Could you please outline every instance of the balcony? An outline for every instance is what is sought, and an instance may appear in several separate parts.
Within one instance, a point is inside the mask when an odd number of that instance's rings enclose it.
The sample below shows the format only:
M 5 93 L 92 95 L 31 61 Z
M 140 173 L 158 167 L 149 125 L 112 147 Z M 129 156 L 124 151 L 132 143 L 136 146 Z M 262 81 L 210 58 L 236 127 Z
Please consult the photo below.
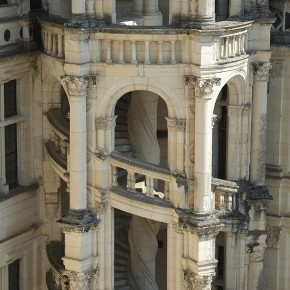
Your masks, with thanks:
M 47 141 L 45 145 L 51 164 L 55 171 L 63 180 L 67 181 L 68 177 L 68 173 L 69 166 L 68 162 L 69 158 L 69 122 L 62 113 L 60 108 L 51 108 L 47 114 L 47 119 L 51 126 L 51 140 Z
M 62 256 L 63 258 L 64 254 L 61 249 L 61 242 L 59 241 L 52 241 L 47 245 L 46 252 L 47 250 L 47 255 L 51 268 L 48 272 L 47 271 L 46 278 L 47 288 L 50 290 L 63 290 L 68 289 L 69 282 L 67 277 L 63 275 L 63 273 L 65 269 L 62 260 Z
M 246 228 L 247 222 L 249 218 L 246 209 L 246 200 L 248 191 L 251 185 L 246 182 L 238 182 L 218 179 L 216 178 L 212 178 L 212 189 L 215 194 L 215 209 L 220 220 L 224 223 L 226 227 L 235 228 Z
M 118 25 L 113 25 L 95 28 L 78 30 L 74 30 L 66 28 L 61 20 L 49 17 L 40 20 L 42 27 L 43 50 L 46 54 L 56 58 L 65 59 L 66 62 L 78 64 L 85 63 L 124 64 L 165 65 L 169 65 L 195 63 L 198 64 L 203 61 L 207 64 L 214 64 L 235 61 L 245 57 L 246 53 L 246 39 L 247 29 L 253 22 L 219 22 L 219 28 L 214 30 L 202 31 L 186 28 L 164 27 L 145 27 Z M 202 44 L 206 42 L 215 44 L 205 48 Z

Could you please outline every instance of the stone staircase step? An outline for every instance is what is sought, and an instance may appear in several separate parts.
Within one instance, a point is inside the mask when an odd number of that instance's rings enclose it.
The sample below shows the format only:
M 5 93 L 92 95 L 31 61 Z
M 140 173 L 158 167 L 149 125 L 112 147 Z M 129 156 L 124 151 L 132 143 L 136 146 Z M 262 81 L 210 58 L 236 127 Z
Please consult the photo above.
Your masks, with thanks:
M 116 124 L 116 128 L 115 126 L 116 131 L 128 132 L 127 131 L 127 125 L 122 125 Z
M 116 123 L 119 124 L 127 125 L 128 121 L 127 123 L 127 115 L 126 117 L 118 116 L 117 120 L 116 118 Z
M 122 286 L 129 285 L 126 283 L 128 283 L 127 279 L 117 279 L 119 278 L 115 279 L 115 287 L 118 286 Z
M 130 252 L 130 248 L 128 244 L 126 244 L 123 242 L 115 239 L 115 247 L 117 245 L 124 250 L 128 252 Z
M 115 263 L 114 268 L 115 272 L 122 272 L 126 273 L 127 271 L 127 265 L 120 264 L 120 265 Z
M 118 290 L 130 290 L 131 289 L 129 285 L 123 285 L 121 286 L 115 286 L 115 289 Z
M 128 138 L 116 138 L 115 141 L 115 145 L 129 145 L 129 141 Z
M 115 150 L 122 153 L 125 152 L 130 152 L 130 145 L 116 145 L 115 148 Z
M 115 279 L 123 279 L 121 278 L 126 279 L 127 279 L 127 274 L 124 270 L 124 273 L 123 271 L 117 272 L 116 270 L 115 275 Z
M 125 108 L 119 108 L 119 107 L 115 109 L 115 115 L 119 116 L 118 117 L 117 120 L 117 122 L 119 118 L 122 117 L 126 117 L 127 119 L 128 110 L 128 106 L 125 110 Z
M 126 131 L 116 131 L 115 133 L 115 137 L 116 139 L 119 138 L 128 138 L 128 132 Z
M 115 253 L 115 264 L 118 265 L 126 265 L 127 267 L 128 262 L 128 258 L 124 257 L 126 258 L 116 255 Z

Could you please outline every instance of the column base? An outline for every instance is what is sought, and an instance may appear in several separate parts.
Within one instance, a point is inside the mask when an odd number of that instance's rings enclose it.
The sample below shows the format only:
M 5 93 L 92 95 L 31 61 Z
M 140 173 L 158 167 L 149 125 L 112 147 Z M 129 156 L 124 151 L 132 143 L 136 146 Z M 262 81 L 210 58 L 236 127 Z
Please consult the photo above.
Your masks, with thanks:
M 99 16 L 94 15 L 78 14 L 74 14 L 64 25 L 65 27 L 76 28 L 92 28 L 101 27 L 105 25 L 105 22 L 103 18 Z
M 68 232 L 83 233 L 88 232 L 92 230 L 97 228 L 100 222 L 100 219 L 99 219 L 97 214 L 89 210 L 85 209 L 77 210 L 71 209 L 68 214 L 58 221 L 57 221 L 63 232 Z
M 198 29 L 202 29 L 207 30 L 214 29 L 218 28 L 218 26 L 215 22 L 215 18 L 213 17 L 195 17 L 187 20 L 182 26 L 185 28 Z

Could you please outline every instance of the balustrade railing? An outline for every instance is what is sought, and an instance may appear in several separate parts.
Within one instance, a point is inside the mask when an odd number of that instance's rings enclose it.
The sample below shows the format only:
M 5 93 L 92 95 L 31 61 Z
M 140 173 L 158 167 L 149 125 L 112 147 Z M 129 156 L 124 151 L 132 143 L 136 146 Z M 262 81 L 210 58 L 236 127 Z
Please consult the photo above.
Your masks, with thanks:
M 238 203 L 239 203 L 242 196 L 239 185 L 236 182 L 212 178 L 212 186 L 213 190 L 215 193 L 215 209 L 219 211 L 226 212 L 231 212 L 235 210 L 238 210 Z
M 92 46 L 96 48 L 93 57 L 96 63 L 101 62 L 110 64 L 113 63 L 126 64 L 124 63 L 133 64 L 142 63 L 147 65 L 152 64 L 172 64 L 181 63 L 180 35 L 174 34 L 175 35 L 161 34 L 147 34 L 143 32 L 139 35 L 136 30 L 136 34 L 127 34 L 123 33 L 118 34 L 112 33 L 96 33 L 91 41 L 92 41 Z
M 245 48 L 245 44 L 246 32 L 244 31 L 245 32 L 241 32 L 223 36 L 222 35 L 219 39 L 217 53 L 217 61 L 222 60 L 226 60 L 244 55 L 246 53 Z
M 42 22 L 42 35 L 43 49 L 48 55 L 59 58 L 64 58 L 64 40 L 63 25 L 58 25 L 56 24 L 52 26 L 47 24 L 46 22 Z
M 143 162 L 124 154 L 117 152 L 113 152 L 111 155 L 112 177 L 112 186 L 122 186 L 129 190 L 134 191 L 138 191 L 138 187 L 141 192 L 147 196 L 152 197 L 158 197 L 162 198 L 169 199 L 169 192 L 171 184 L 173 178 L 168 169 L 160 167 L 150 163 Z M 136 176 L 140 176 L 140 175 L 144 177 L 142 182 L 146 185 L 140 186 Z M 126 178 L 125 182 L 122 182 L 122 178 Z M 122 170 L 126 172 L 126 174 L 122 174 Z

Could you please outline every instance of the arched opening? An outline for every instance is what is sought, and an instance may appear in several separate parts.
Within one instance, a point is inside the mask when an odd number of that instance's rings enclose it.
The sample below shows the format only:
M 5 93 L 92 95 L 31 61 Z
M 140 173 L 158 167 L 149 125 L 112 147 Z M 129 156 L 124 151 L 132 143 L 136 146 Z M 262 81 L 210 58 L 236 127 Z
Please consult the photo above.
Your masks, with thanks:
M 167 146 L 168 138 L 166 117 L 168 116 L 168 112 L 166 104 L 163 99 L 156 94 L 151 92 L 138 90 L 123 95 L 118 101 L 115 107 L 115 115 L 117 115 L 115 134 L 115 150 L 122 153 L 132 156 L 140 160 L 162 166 L 167 168 Z
M 227 173 L 227 165 L 226 167 L 227 161 L 227 139 L 228 131 L 227 133 L 228 121 L 228 108 L 227 110 L 228 102 L 228 87 L 226 84 L 222 89 L 218 96 L 214 109 L 213 140 L 212 145 L 213 143 L 212 150 L 212 173 L 213 177 L 216 177 L 222 179 L 226 179 Z

